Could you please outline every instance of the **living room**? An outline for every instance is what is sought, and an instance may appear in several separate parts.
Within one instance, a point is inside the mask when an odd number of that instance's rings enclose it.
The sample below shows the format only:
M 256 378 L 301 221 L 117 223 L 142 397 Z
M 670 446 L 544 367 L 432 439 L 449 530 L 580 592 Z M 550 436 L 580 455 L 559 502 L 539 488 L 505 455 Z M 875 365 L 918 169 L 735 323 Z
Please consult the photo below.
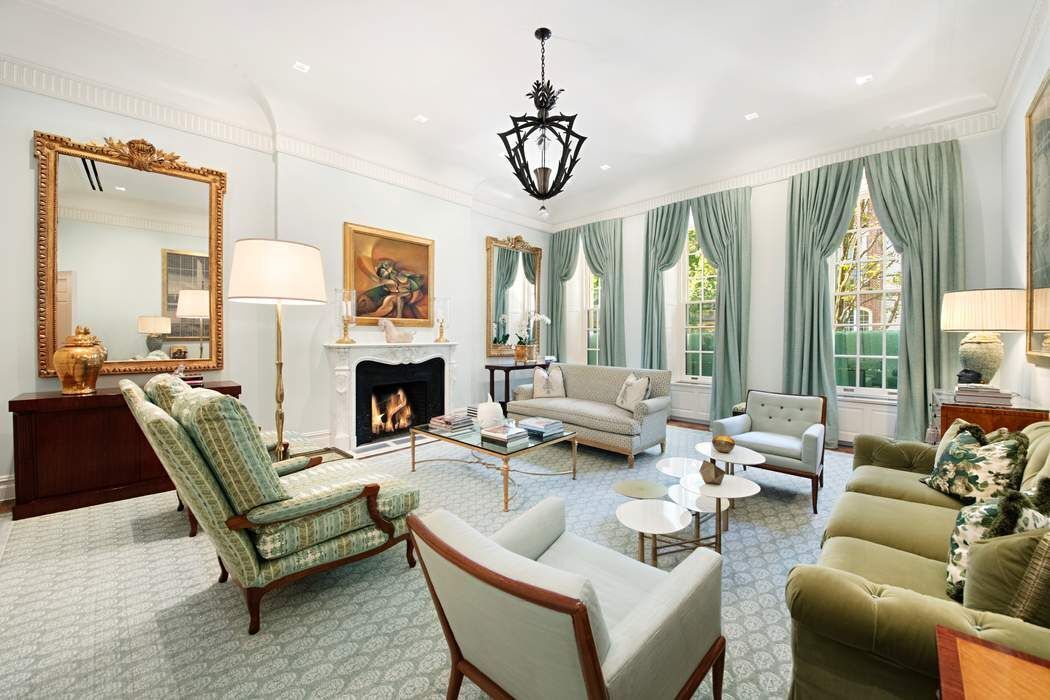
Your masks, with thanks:
M 0 199 L 9 262 L 1 282 L 9 331 L 0 380 L 12 416 L 0 430 L 0 682 L 10 695 L 654 697 L 959 697 L 983 684 L 1017 697 L 1044 680 L 1050 652 L 1050 500 L 1038 486 L 1050 471 L 1050 356 L 1045 253 L 1050 221 L 1050 1 L 664 3 L 547 3 L 527 8 L 468 1 L 442 4 L 121 3 L 9 0 L 0 29 L 0 160 L 9 170 Z

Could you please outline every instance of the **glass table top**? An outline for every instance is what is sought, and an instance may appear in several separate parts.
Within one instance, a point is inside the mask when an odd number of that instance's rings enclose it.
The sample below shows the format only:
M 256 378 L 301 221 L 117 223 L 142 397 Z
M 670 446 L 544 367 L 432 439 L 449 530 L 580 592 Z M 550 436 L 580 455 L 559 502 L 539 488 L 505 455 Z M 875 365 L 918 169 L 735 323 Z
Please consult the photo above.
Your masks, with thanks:
M 439 439 L 456 443 L 466 447 L 478 448 L 501 455 L 510 455 L 542 445 L 569 439 L 575 436 L 576 432 L 567 430 L 544 437 L 540 437 L 529 433 L 526 440 L 509 447 L 498 442 L 483 437 L 479 426 L 459 431 L 452 431 L 427 424 L 413 426 L 412 431 L 419 434 L 431 436 Z

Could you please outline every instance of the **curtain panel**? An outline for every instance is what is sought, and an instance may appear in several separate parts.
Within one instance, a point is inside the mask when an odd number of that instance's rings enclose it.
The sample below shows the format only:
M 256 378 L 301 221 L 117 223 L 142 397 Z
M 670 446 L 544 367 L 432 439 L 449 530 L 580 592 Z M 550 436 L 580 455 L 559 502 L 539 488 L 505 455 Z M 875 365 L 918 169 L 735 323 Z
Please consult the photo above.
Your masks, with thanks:
M 626 349 L 624 321 L 623 261 L 622 244 L 622 218 L 588 224 L 580 228 L 582 245 L 586 261 L 593 274 L 601 279 L 601 283 L 598 338 L 599 342 L 598 359 L 600 365 L 626 366 Z
M 509 332 L 508 323 L 503 319 L 507 312 L 507 292 L 516 277 L 520 255 L 518 251 L 500 247 L 496 247 L 493 287 L 494 305 L 492 322 L 496 324 L 496 334 Z
M 681 201 L 648 211 L 646 215 L 646 236 L 643 274 L 642 349 L 641 364 L 642 368 L 667 369 L 666 327 L 663 272 L 674 266 L 681 257 L 687 234 L 689 209 L 689 202 Z
M 559 362 L 564 362 L 566 349 L 565 336 L 565 313 L 564 284 L 571 278 L 576 267 L 579 248 L 579 234 L 577 229 L 569 229 L 553 234 L 550 245 L 549 298 L 549 315 L 551 322 L 548 340 L 548 353 L 557 357 Z
M 902 439 L 923 439 L 929 418 L 928 407 L 934 388 L 951 386 L 957 348 L 940 331 L 940 306 L 943 293 L 962 289 L 964 282 L 964 240 L 962 168 L 958 141 L 951 141 L 898 149 L 864 158 L 873 206 L 882 228 L 902 257 L 901 328 L 898 368 L 898 409 L 896 435 Z
M 745 399 L 747 390 L 747 379 L 751 270 L 751 220 L 750 213 L 751 187 L 746 187 L 716 193 L 693 199 L 690 203 L 699 244 L 704 255 L 717 269 L 717 281 L 714 355 L 710 415 L 712 420 L 731 416 L 733 405 Z
M 825 396 L 827 401 L 826 446 L 835 447 L 838 442 L 838 425 L 829 269 L 827 259 L 841 243 L 856 203 L 862 172 L 862 160 L 834 164 L 802 173 L 791 178 L 788 220 L 788 242 L 786 260 L 784 376 L 784 389 L 787 393 Z
M 532 284 L 536 285 L 536 256 L 535 254 L 522 251 L 520 254 L 521 256 L 522 264 L 524 275 L 527 281 Z

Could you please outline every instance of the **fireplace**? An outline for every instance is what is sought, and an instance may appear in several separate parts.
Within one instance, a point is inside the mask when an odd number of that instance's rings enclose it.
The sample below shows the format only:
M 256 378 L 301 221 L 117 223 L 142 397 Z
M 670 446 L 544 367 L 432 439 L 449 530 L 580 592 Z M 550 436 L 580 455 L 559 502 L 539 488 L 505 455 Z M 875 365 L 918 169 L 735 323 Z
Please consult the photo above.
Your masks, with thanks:
M 379 440 L 386 440 L 407 432 L 412 426 L 427 422 L 430 418 L 443 412 L 445 403 L 445 362 L 443 358 L 433 358 L 418 363 L 393 365 L 370 360 L 359 362 L 356 368 L 355 397 L 355 445 L 360 446 Z

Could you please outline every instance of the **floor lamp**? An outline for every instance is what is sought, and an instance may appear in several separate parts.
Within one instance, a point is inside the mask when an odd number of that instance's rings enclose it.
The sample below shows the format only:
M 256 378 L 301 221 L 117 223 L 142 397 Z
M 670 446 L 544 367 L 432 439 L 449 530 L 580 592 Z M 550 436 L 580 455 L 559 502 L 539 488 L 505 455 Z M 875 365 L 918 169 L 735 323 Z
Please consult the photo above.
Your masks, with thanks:
M 199 359 L 203 359 L 203 320 L 210 318 L 210 294 L 208 290 L 187 289 L 179 291 L 175 316 L 184 319 L 197 319 L 198 325 Z
M 320 250 L 314 246 L 284 240 L 251 238 L 235 241 L 228 299 L 235 302 L 275 305 L 276 339 L 275 354 L 276 387 L 275 392 L 276 456 L 278 460 L 285 458 L 283 434 L 284 420 L 283 402 L 284 398 L 283 375 L 282 305 L 316 305 L 326 303 L 326 290 Z

